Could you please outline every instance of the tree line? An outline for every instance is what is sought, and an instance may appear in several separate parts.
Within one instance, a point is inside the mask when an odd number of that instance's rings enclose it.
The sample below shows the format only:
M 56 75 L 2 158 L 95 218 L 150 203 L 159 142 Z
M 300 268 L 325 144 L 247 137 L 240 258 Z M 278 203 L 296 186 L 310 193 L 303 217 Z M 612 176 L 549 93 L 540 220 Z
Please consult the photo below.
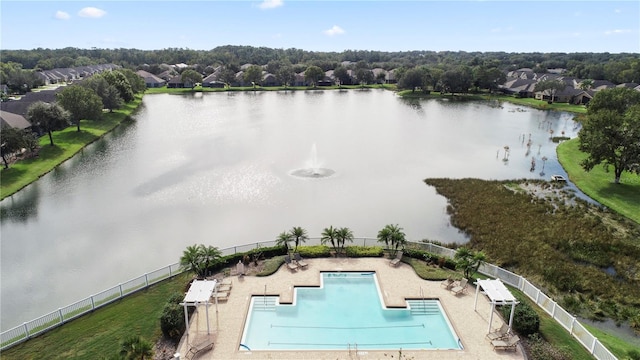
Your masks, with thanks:
M 408 51 L 390 52 L 363 50 L 347 50 L 340 52 L 316 52 L 293 48 L 285 49 L 277 49 L 262 47 L 225 45 L 208 50 L 196 50 L 185 48 L 167 48 L 158 50 L 120 49 L 82 49 L 69 47 L 61 49 L 1 50 L 1 57 L 5 63 L 15 62 L 22 65 L 23 69 L 43 70 L 109 63 L 117 64 L 126 68 L 135 69 L 144 64 L 179 64 L 198 65 L 203 67 L 224 65 L 228 66 L 248 64 L 266 65 L 271 61 L 286 60 L 293 64 L 315 65 L 325 70 L 334 69 L 343 62 L 366 62 L 372 69 L 377 67 L 389 70 L 400 67 L 437 66 L 446 71 L 457 66 L 464 65 L 472 67 L 483 64 L 506 71 L 521 68 L 530 68 L 537 72 L 544 73 L 549 69 L 562 68 L 567 69 L 569 76 L 599 80 L 608 80 L 615 83 L 640 82 L 640 53 L 543 53 L 537 52 L 525 53 L 445 51 Z

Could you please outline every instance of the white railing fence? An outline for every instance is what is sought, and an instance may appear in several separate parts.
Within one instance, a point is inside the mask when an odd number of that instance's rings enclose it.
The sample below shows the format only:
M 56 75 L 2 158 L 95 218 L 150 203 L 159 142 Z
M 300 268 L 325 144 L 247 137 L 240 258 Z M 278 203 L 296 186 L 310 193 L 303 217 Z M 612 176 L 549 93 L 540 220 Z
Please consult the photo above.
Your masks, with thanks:
M 182 272 L 178 263 L 174 263 L 125 282 L 69 305 L 13 328 L 0 333 L 1 346 L 0 351 L 7 349 L 101 307 L 154 284 L 174 276 Z M 561 307 L 549 297 L 523 277 L 494 265 L 486 263 L 479 268 L 479 273 L 498 279 L 520 290 L 552 317 L 574 337 L 598 360 L 618 360 L 615 356 L 572 315 Z M 431 243 L 417 242 L 408 242 L 412 248 L 418 248 L 434 254 L 451 258 L 455 255 L 455 250 Z M 277 245 L 274 240 L 221 249 L 223 256 L 246 252 L 262 247 L 271 247 Z M 355 238 L 351 245 L 366 246 L 380 246 L 376 238 Z M 319 237 L 308 238 L 304 245 L 316 245 L 322 243 Z

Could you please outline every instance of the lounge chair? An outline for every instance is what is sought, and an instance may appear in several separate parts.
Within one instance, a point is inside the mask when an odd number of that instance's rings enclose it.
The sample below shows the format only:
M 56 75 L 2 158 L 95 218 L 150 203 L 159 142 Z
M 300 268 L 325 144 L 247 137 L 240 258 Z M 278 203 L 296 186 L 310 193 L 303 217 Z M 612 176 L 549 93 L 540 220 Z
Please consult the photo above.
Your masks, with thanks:
M 390 261 L 389 265 L 394 267 L 398 266 L 401 260 L 403 255 L 403 251 L 398 251 L 395 258 L 394 259 Z
M 300 254 L 295 252 L 294 257 L 296 264 L 302 268 L 306 268 L 308 265 L 308 263 L 307 263 L 302 259 Z
M 298 265 L 292 262 L 291 258 L 287 254 L 284 259 L 287 266 L 290 270 L 295 271 L 298 269 Z
M 515 335 L 506 340 L 494 340 L 490 343 L 493 345 L 493 349 L 496 350 L 511 350 L 516 351 L 518 342 L 520 341 L 519 336 Z
M 454 295 L 457 295 L 461 293 L 466 292 L 467 285 L 468 281 L 465 277 L 456 283 L 450 290 Z
M 440 283 L 440 285 L 446 289 L 447 290 L 451 289 L 454 285 L 454 280 L 450 277 Z
M 509 337 L 509 327 L 507 324 L 503 324 L 499 329 L 494 330 L 494 331 L 487 334 L 486 336 L 490 341 L 499 340 L 503 340 Z
M 219 301 L 224 301 L 228 300 L 230 293 L 228 292 L 219 292 L 212 294 L 211 298 L 215 300 L 216 299 Z
M 214 348 L 214 344 L 213 341 L 208 339 L 202 343 L 190 346 L 188 351 L 185 357 L 186 360 L 190 360 L 193 359 L 202 353 Z

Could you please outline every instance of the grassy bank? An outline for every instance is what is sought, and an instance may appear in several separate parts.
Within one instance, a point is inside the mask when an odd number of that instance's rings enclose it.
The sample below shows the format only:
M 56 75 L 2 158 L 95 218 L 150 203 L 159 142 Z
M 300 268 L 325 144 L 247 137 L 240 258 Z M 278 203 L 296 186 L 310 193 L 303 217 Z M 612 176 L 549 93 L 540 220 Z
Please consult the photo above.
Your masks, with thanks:
M 640 224 L 640 175 L 630 173 L 626 172 L 622 175 L 620 184 L 615 184 L 613 172 L 606 172 L 602 166 L 597 166 L 589 172 L 584 171 L 579 163 L 587 156 L 579 150 L 579 139 L 576 138 L 569 141 L 564 142 L 557 147 L 558 158 L 563 167 L 567 172 L 571 181 L 586 194 L 595 200 L 611 209 L 616 211 Z
M 40 144 L 41 148 L 38 157 L 19 161 L 10 165 L 9 169 L 1 169 L 0 174 L 0 200 L 15 193 L 52 170 L 57 166 L 72 157 L 86 146 L 100 138 L 124 121 L 139 107 L 142 101 L 142 96 L 137 96 L 135 100 L 126 104 L 122 108 L 110 113 L 103 114 L 103 118 L 99 120 L 81 120 L 81 131 L 77 132 L 76 126 L 71 126 L 61 131 L 53 132 L 54 146 L 50 146 L 48 134 L 40 138 Z
M 10 360 L 47 359 L 85 359 L 90 360 L 108 358 L 117 353 L 120 347 L 120 341 L 131 335 L 139 335 L 144 339 L 153 343 L 161 336 L 159 321 L 163 309 L 170 295 L 176 292 L 183 292 L 190 275 L 182 274 L 125 298 L 35 338 L 2 352 L 2 359 Z
M 586 107 L 583 105 L 574 105 L 566 103 L 554 103 L 550 104 L 546 101 L 533 99 L 534 98 L 521 98 L 499 94 L 478 93 L 460 94 L 443 94 L 436 92 L 425 93 L 420 91 L 403 90 L 397 93 L 404 98 L 441 98 L 465 100 L 477 100 L 502 101 L 533 108 L 541 110 L 549 110 L 570 112 L 580 114 L 586 113 Z
M 334 90 L 365 90 L 378 89 L 395 90 L 396 86 L 393 84 L 375 84 L 371 85 L 348 85 L 336 86 L 338 85 L 313 87 L 303 86 L 280 86 L 266 87 L 256 86 L 255 88 L 251 86 L 243 87 L 212 88 L 208 87 L 197 86 L 194 88 L 169 88 L 165 87 L 153 88 L 148 88 L 145 92 L 145 94 L 162 94 L 166 93 L 171 94 L 186 94 L 198 92 L 249 92 L 294 91 L 311 91 Z

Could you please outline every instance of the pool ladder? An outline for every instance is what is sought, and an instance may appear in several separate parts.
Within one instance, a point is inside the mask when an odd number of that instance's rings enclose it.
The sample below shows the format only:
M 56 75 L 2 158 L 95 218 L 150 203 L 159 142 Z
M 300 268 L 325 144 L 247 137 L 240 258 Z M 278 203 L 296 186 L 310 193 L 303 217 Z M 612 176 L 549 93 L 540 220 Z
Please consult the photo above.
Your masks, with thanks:
M 355 354 L 356 358 L 358 356 L 358 352 L 357 343 L 355 343 L 354 342 L 353 347 L 351 343 L 348 343 L 348 349 L 349 357 L 351 357 Z M 353 348 L 353 355 L 352 353 L 352 348 Z

